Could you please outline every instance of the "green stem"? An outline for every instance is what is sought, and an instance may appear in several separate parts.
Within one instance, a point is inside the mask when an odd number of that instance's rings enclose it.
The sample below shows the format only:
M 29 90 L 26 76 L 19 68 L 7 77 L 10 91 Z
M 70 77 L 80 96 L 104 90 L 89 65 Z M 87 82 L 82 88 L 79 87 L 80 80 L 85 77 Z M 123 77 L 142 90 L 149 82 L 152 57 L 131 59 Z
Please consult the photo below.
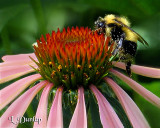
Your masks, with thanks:
M 4 27 L 1 32 L 1 37 L 3 44 L 3 46 L 5 50 L 6 54 L 11 54 L 12 52 L 9 39 L 8 31 L 6 27 Z
M 31 5 L 32 7 L 37 21 L 40 34 L 45 34 L 47 32 L 46 27 L 45 20 L 42 8 L 41 1 L 39 0 L 30 0 Z

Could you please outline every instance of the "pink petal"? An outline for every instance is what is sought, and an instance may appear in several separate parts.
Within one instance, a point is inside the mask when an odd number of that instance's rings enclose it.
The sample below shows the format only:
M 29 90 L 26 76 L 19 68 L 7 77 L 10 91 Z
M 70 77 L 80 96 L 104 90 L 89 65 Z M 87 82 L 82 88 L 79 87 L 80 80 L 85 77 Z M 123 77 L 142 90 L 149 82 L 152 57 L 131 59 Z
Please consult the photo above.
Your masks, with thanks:
M 69 128 L 79 128 L 77 127 L 82 128 L 87 128 L 87 120 L 86 111 L 85 102 L 84 95 L 84 91 L 83 87 L 80 87 L 78 90 L 78 99 L 76 107 L 72 118 L 70 124 Z
M 111 72 L 122 80 L 126 83 L 134 90 L 147 100 L 153 104 L 160 108 L 160 98 L 153 94 L 153 93 L 146 89 L 142 86 L 130 78 L 117 71 L 112 69 Z
M 129 119 L 131 123 L 134 128 L 150 128 L 149 124 L 148 123 L 139 109 L 133 101 L 128 95 L 128 94 L 119 87 L 114 81 L 109 78 L 105 78 L 106 81 L 113 90 L 117 96 L 117 97 L 119 100 Z
M 1 84 L 14 79 L 29 73 L 33 72 L 35 70 L 29 70 L 29 71 L 17 73 L 18 74 L 14 74 L 4 78 L 0 79 L 0 84 Z
M 51 89 L 53 86 L 53 84 L 51 83 L 47 85 L 46 86 L 43 91 L 40 99 L 36 114 L 35 118 L 40 118 L 41 119 L 41 123 L 39 124 L 38 122 L 34 122 L 34 128 L 46 128 L 47 124 L 47 113 L 48 99 L 49 93 Z
M 132 72 L 133 72 L 140 75 L 153 78 L 160 78 L 160 69 L 156 68 L 152 68 L 143 66 L 134 65 L 132 64 L 131 68 Z M 116 67 L 126 70 L 125 63 L 119 62 L 113 62 L 113 65 Z
M 9 103 L 17 96 L 32 83 L 36 81 L 42 77 L 38 74 L 34 74 L 36 75 L 32 75 L 21 79 L 2 89 L 1 91 L 0 89 L 0 95 L 1 93 L 0 97 L 1 101 L 0 99 L 0 110 L 2 109 Z
M 36 57 L 34 53 L 29 53 L 31 54 L 25 54 L 11 55 L 7 55 L 2 57 L 2 60 L 5 61 L 9 62 L 12 61 L 31 61 L 31 58 L 30 60 L 29 56 L 33 58 L 34 59 L 36 59 Z
M 6 66 L 2 68 L 1 67 L 0 74 L 1 74 L 0 77 L 0 83 L 3 83 L 13 79 L 21 76 L 35 71 L 31 66 L 27 65 L 22 65 L 18 66 Z M 37 67 L 36 65 L 35 68 Z
M 98 102 L 100 116 L 101 122 L 104 128 L 122 128 L 124 127 L 117 115 L 110 104 L 106 99 L 93 84 L 92 86 L 91 84 L 90 88 L 94 94 Z
M 34 66 L 36 64 L 31 60 L 29 61 L 11 61 L 7 62 L 9 61 L 1 63 L 0 62 L 0 67 L 1 69 L 6 66 L 15 66 L 28 65 Z
M 56 94 L 51 108 L 50 111 L 47 124 L 47 128 L 63 128 L 63 121 L 62 106 L 62 92 L 63 88 L 61 87 L 59 87 L 56 92 Z
M 1 75 L 0 77 L 1 79 L 14 74 L 27 71 L 33 69 L 31 66 L 27 65 L 23 65 L 19 66 L 7 66 L 3 67 L 0 71 Z
M 35 66 L 35 63 L 29 58 L 31 57 L 35 60 L 37 61 L 37 59 L 34 53 L 30 53 L 32 54 L 25 54 L 13 55 L 9 55 L 2 57 L 2 60 L 6 62 L 4 62 L 0 63 L 0 67 L 2 70 L 2 67 L 8 66 L 12 66 L 15 65 L 13 66 L 26 65 L 30 65 Z
M 22 117 L 28 107 L 30 103 L 38 92 L 45 86 L 46 82 L 44 81 L 40 83 L 31 88 L 22 95 L 12 103 L 9 107 L 1 117 L 0 119 L 1 121 L 0 127 L 2 128 L 3 127 L 13 127 L 11 128 L 17 127 L 18 123 L 21 123 L 16 120 L 18 116 L 19 117 Z M 13 124 L 11 121 L 11 117 L 13 116 L 14 118 L 13 122 L 17 124 Z

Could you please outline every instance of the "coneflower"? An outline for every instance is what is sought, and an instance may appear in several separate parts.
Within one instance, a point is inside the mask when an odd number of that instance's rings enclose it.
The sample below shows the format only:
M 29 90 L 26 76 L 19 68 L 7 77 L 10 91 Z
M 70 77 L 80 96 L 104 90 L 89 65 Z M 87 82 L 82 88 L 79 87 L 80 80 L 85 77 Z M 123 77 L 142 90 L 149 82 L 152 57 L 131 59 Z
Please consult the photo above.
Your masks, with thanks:
M 27 74 L 32 73 L 32 74 L 17 81 L 3 88 L 0 92 L 0 110 L 7 106 L 10 102 L 14 101 L 6 110 L 3 114 L 0 119 L 1 122 L 0 127 L 18 127 L 19 121 L 15 124 L 8 119 L 11 117 L 22 117 L 34 97 L 43 89 L 39 102 L 35 118 L 41 118 L 41 123 L 35 122 L 34 123 L 33 127 L 48 127 L 63 128 L 63 115 L 62 108 L 67 105 L 73 107 L 76 103 L 74 110 L 69 126 L 71 128 L 87 128 L 87 114 L 88 110 L 86 111 L 87 106 L 92 107 L 89 102 L 85 97 L 93 94 L 98 104 L 101 123 L 104 128 L 123 128 L 125 125 L 113 108 L 114 107 L 103 94 L 103 86 L 106 86 L 113 95 L 114 98 L 118 100 L 125 112 L 131 124 L 135 128 L 146 128 L 150 127 L 143 115 L 137 106 L 124 90 L 114 81 L 114 77 L 117 77 L 126 83 L 134 90 L 141 95 L 147 100 L 158 107 L 160 107 L 160 99 L 155 95 L 127 76 L 124 75 L 114 68 L 114 66 L 125 70 L 125 63 L 114 61 L 115 56 L 112 55 L 113 47 L 114 44 L 109 45 L 110 38 L 105 39 L 103 35 L 98 35 L 97 33 L 93 33 L 90 29 L 81 27 L 71 28 L 64 29 L 61 33 L 59 29 L 57 32 L 53 31 L 52 34 L 46 34 L 46 38 L 42 36 L 40 40 L 33 44 L 34 49 L 34 53 L 29 54 L 9 55 L 2 57 L 3 63 L 0 63 L 1 72 L 0 81 L 1 84 Z M 133 65 L 131 67 L 132 72 L 141 75 L 154 78 L 160 78 L 160 69 L 146 67 Z M 55 95 L 52 102 L 48 101 L 52 95 Z M 49 107 L 49 115 L 47 113 Z

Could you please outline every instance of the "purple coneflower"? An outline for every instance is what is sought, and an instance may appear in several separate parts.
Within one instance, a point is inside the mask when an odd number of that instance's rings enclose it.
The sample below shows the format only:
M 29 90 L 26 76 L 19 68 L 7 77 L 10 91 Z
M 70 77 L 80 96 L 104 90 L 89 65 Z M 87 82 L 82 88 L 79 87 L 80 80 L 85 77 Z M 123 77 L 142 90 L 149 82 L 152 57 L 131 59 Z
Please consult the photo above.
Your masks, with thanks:
M 124 125 L 111 105 L 105 96 L 103 96 L 101 85 L 102 82 L 105 82 L 105 86 L 109 87 L 110 89 L 115 95 L 125 112 L 131 124 L 135 128 L 146 128 L 150 127 L 143 115 L 135 103 L 123 89 L 115 82 L 113 77 L 117 77 L 129 85 L 134 90 L 150 102 L 160 108 L 160 99 L 135 81 L 113 68 L 116 67 L 125 69 L 125 64 L 121 62 L 115 62 L 112 53 L 114 44 L 109 45 L 110 38 L 105 39 L 103 35 L 99 35 L 95 33 L 92 33 L 90 29 L 81 27 L 81 28 L 76 27 L 71 29 L 63 30 L 62 32 L 58 31 L 51 34 L 46 34 L 46 37 L 41 37 L 34 46 L 34 53 L 29 54 L 9 55 L 2 57 L 3 63 L 0 63 L 1 72 L 0 81 L 1 84 L 22 76 L 31 73 L 33 74 L 23 78 L 22 78 L 0 90 L 0 110 L 4 109 L 9 103 L 10 105 L 3 114 L 0 119 L 1 122 L 0 127 L 17 127 L 19 122 L 14 124 L 8 119 L 13 116 L 22 117 L 35 96 L 42 90 L 43 90 L 39 99 L 39 102 L 35 117 L 41 118 L 41 123 L 34 122 L 34 127 L 48 127 L 63 128 L 63 122 L 62 101 L 65 95 L 69 97 L 67 101 L 71 104 L 77 102 L 69 125 L 70 128 L 87 128 L 87 113 L 86 108 L 85 93 L 92 94 L 94 95 L 98 105 L 101 123 L 104 128 L 123 128 Z M 133 65 L 131 67 L 132 72 L 143 76 L 155 78 L 160 78 L 160 69 L 146 67 Z M 50 104 L 48 100 L 52 93 L 54 96 L 53 100 Z M 49 107 L 49 112 L 47 113 Z M 56 90 L 56 93 L 53 92 Z

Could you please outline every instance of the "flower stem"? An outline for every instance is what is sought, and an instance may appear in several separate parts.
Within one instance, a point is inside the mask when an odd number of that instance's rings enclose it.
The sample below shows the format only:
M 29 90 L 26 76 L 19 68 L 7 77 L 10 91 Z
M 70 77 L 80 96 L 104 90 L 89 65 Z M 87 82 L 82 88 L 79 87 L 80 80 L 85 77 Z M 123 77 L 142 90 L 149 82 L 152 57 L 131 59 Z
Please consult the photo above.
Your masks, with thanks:
M 39 0 L 30 0 L 31 5 L 33 10 L 38 24 L 39 32 L 41 34 L 45 34 L 47 30 L 46 29 L 45 20 L 42 8 L 41 1 Z
M 8 32 L 6 27 L 5 26 L 2 30 L 1 35 L 2 43 L 3 41 L 3 46 L 5 50 L 6 54 L 11 54 L 12 53 L 9 39 Z

